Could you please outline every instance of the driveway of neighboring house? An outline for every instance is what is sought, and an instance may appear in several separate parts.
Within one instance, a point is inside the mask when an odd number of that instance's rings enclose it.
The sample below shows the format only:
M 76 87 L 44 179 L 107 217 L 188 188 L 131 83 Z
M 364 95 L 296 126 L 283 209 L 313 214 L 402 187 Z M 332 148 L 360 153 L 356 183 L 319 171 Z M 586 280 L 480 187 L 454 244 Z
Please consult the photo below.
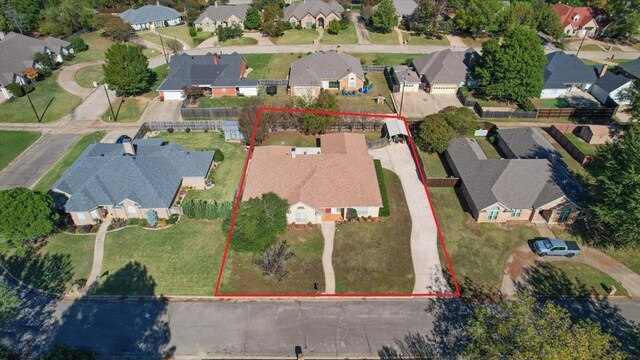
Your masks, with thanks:
M 98 120 L 109 107 L 109 102 L 103 86 L 99 86 L 98 88 L 91 90 L 92 92 L 89 96 L 84 99 L 82 103 L 68 114 L 61 119 L 67 119 L 71 121 L 93 121 Z M 116 95 L 114 91 L 108 91 L 110 99 L 112 103 L 116 100 Z
M 64 89 L 68 92 L 78 96 L 82 97 L 83 99 L 91 95 L 94 89 L 82 87 L 76 83 L 75 78 L 76 73 L 81 69 L 86 67 L 105 63 L 102 61 L 93 61 L 91 62 L 84 62 L 76 64 L 69 66 L 64 66 L 61 71 L 58 77 L 58 84 Z
M 430 94 L 423 91 L 417 92 L 405 92 L 403 101 L 401 92 L 393 94 L 395 101 L 399 107 L 402 101 L 402 115 L 409 119 L 419 118 L 423 118 L 424 116 L 436 113 L 448 106 L 462 107 L 462 105 L 456 96 L 457 95 L 441 94 Z
M 0 173 L 0 189 L 7 189 L 17 187 L 24 187 L 29 188 L 35 184 L 46 172 L 67 150 L 79 137 L 79 135 L 63 134 L 43 134 L 41 138 L 15 160 Z
M 434 214 L 429 204 L 423 183 L 419 179 L 415 162 L 407 145 L 403 144 L 392 144 L 381 149 L 369 150 L 369 154 L 380 160 L 383 167 L 395 172 L 400 179 L 411 217 L 411 251 L 415 277 L 414 294 L 444 292 L 449 291 L 443 276 L 438 250 L 438 233 Z
M 180 111 L 181 101 L 172 100 L 162 101 L 155 99 L 148 103 L 147 107 L 138 121 L 138 123 L 153 121 L 181 121 L 182 119 Z
M 352 13 L 352 20 L 355 26 L 356 31 L 358 39 L 358 44 L 363 44 L 367 45 L 371 44 L 368 32 L 365 26 L 364 20 L 360 17 L 360 14 L 354 13 Z

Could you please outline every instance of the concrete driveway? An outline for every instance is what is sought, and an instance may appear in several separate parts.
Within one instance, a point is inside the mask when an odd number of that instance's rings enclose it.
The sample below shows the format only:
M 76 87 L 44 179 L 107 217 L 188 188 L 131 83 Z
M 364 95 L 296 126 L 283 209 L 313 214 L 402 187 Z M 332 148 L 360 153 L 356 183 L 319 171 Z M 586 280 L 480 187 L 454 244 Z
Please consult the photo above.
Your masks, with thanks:
M 138 122 L 159 121 L 178 121 L 182 120 L 180 112 L 181 101 L 170 100 L 164 101 L 160 101 L 156 99 L 149 102 L 144 112 L 140 118 Z
M 104 87 L 100 86 L 94 90 L 88 97 L 86 97 L 82 103 L 68 114 L 63 117 L 63 119 L 67 119 L 73 121 L 92 121 L 99 120 L 104 112 L 106 112 L 109 107 L 109 101 L 105 93 Z M 113 104 L 117 98 L 114 91 L 109 91 L 109 99 Z
M 17 187 L 32 187 L 67 150 L 79 137 L 79 135 L 61 134 L 43 134 L 41 138 L 22 154 L 11 164 L 0 173 L 0 189 L 7 189 Z
M 415 277 L 414 294 L 439 293 L 449 291 L 442 273 L 438 250 L 438 236 L 435 218 L 426 195 L 425 188 L 418 177 L 416 165 L 407 144 L 392 144 L 381 149 L 369 150 L 369 154 L 380 160 L 383 167 L 393 171 L 397 174 L 401 181 L 412 221 L 411 226 L 411 251 Z
M 402 115 L 410 119 L 423 118 L 424 116 L 436 113 L 448 106 L 462 107 L 463 106 L 455 95 L 441 94 L 430 94 L 423 91 L 417 92 L 405 92 L 403 101 L 402 102 Z M 401 93 L 394 93 L 393 95 L 398 106 L 400 106 L 402 96 Z

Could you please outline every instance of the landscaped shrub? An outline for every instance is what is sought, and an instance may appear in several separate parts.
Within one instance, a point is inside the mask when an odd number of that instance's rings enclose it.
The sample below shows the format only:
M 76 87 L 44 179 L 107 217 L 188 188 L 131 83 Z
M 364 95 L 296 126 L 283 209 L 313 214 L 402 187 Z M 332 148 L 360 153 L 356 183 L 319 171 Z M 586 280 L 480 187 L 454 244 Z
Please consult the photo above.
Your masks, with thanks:
M 223 152 L 219 149 L 216 149 L 214 153 L 213 161 L 218 162 L 218 163 L 223 161 L 224 160 L 224 156 Z
M 75 57 L 76 56 L 72 53 L 69 53 L 62 55 L 63 61 L 70 61 L 74 59 Z
M 210 202 L 203 200 L 190 200 L 183 201 L 182 208 L 183 214 L 189 218 L 198 219 L 207 219 L 211 220 L 220 219 L 226 219 L 231 217 L 233 210 L 233 204 L 228 201 L 217 202 L 217 201 Z
M 171 127 L 167 129 L 167 132 L 170 134 L 172 134 L 174 131 L 175 130 Z
M 187 127 L 185 130 L 186 133 L 190 133 L 191 131 L 190 127 Z
M 242 29 L 239 25 L 235 24 L 234 25 L 226 27 L 219 26 L 217 29 L 218 41 L 223 42 L 231 39 L 236 38 L 242 37 L 243 33 Z
M 171 217 L 167 220 L 167 224 L 174 224 L 178 221 L 179 217 L 178 213 L 177 214 L 171 215 Z
M 86 51 L 89 47 L 86 43 L 81 37 L 75 35 L 71 35 L 67 39 L 71 44 L 75 53 L 79 52 Z
M 285 30 L 290 30 L 292 29 L 292 25 L 291 22 L 287 21 L 284 21 L 284 26 Z
M 353 208 L 348 208 L 346 212 L 346 220 L 351 221 L 357 218 L 358 217 L 357 210 Z
M 138 226 L 145 226 L 147 225 L 147 221 L 145 219 L 131 218 L 132 219 L 127 219 L 126 224 L 127 226 L 131 225 Z
M 38 69 L 38 75 L 37 79 L 38 81 L 43 80 L 51 76 L 52 72 L 51 68 L 44 66 Z
M 197 32 L 195 28 L 194 27 L 190 27 L 188 28 L 189 34 L 191 37 L 195 37 L 197 36 Z
M 383 204 L 383 207 L 379 211 L 379 217 L 388 217 L 390 214 L 390 207 L 389 207 L 387 191 L 382 168 L 380 160 L 374 160 L 375 169 Z
M 158 222 L 158 216 L 156 211 L 150 209 L 145 213 L 145 217 L 149 226 L 154 227 Z
M 202 32 L 204 30 L 201 28 L 196 28 L 197 33 L 198 32 Z
M 13 95 L 17 97 L 21 97 L 25 95 L 25 91 L 23 89 L 21 85 L 15 83 L 11 83 L 5 86 L 7 90 L 9 90 Z
M 299 22 L 295 27 L 296 30 L 301 30 L 302 28 L 301 24 Z
M 340 31 L 342 29 L 339 21 L 337 20 L 332 20 L 329 25 L 327 29 L 328 34 L 337 35 Z
M 293 252 L 289 251 L 289 247 L 286 243 L 286 241 L 279 241 L 274 244 L 266 248 L 255 262 L 265 275 L 276 277 L 278 281 L 282 281 L 287 276 L 286 265 L 286 260 L 294 256 Z
M 524 111 L 535 111 L 537 110 L 535 106 L 531 101 L 532 100 L 526 99 L 528 100 L 523 101 L 519 104 L 520 108 Z

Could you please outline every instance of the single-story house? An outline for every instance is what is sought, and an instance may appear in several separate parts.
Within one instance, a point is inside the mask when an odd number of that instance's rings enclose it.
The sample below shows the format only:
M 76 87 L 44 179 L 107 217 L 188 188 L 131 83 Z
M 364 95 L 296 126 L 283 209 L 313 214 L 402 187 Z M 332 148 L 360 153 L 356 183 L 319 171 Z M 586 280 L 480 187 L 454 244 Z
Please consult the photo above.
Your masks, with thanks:
M 75 53 L 70 42 L 52 37 L 39 39 L 16 33 L 10 32 L 3 37 L 0 41 L 0 93 L 7 99 L 14 96 L 4 87 L 12 83 L 26 84 L 30 81 L 24 74 L 25 68 L 36 67 L 41 66 L 34 61 L 35 53 L 43 53 L 52 54 L 56 62 L 62 62 L 65 55 Z
M 603 144 L 609 141 L 609 142 L 613 140 L 618 131 L 616 128 L 604 125 L 582 125 L 575 130 L 577 136 L 579 137 L 589 144 Z
M 544 83 L 540 98 L 544 99 L 565 97 L 567 92 L 577 88 L 583 91 L 587 91 L 593 84 L 597 80 L 599 71 L 593 66 L 584 64 L 577 56 L 568 54 L 561 51 L 556 51 L 546 55 L 547 61 L 544 70 Z
M 255 147 L 247 172 L 247 177 L 242 196 L 244 201 L 272 191 L 289 202 L 290 208 L 287 218 L 288 223 L 304 224 L 311 223 L 316 224 L 325 221 L 341 220 L 345 217 L 347 209 L 354 208 L 360 217 L 378 217 L 382 200 L 372 157 L 368 153 L 364 134 L 348 133 L 323 134 L 320 139 L 320 147 L 306 148 L 283 146 L 261 146 Z
M 288 21 L 292 27 L 296 27 L 299 23 L 303 28 L 312 28 L 314 24 L 318 28 L 322 28 L 327 27 L 332 20 L 340 20 L 344 10 L 343 6 L 335 0 L 331 0 L 326 2 L 322 0 L 302 0 L 302 1 L 289 5 L 284 10 L 284 21 Z
M 288 89 L 290 95 L 296 96 L 315 97 L 319 95 L 321 89 L 338 92 L 343 90 L 348 91 L 356 91 L 364 86 L 365 75 L 359 59 L 353 56 L 335 51 L 327 51 L 325 52 L 317 52 L 313 54 L 305 56 L 293 62 L 290 68 Z
M 496 135 L 498 146 L 504 155 L 508 158 L 531 159 L 551 159 L 558 154 L 554 147 L 545 137 L 540 128 L 526 127 L 518 127 L 520 128 L 500 129 L 496 129 Z
M 590 89 L 589 92 L 599 101 L 603 104 L 614 102 L 617 105 L 626 105 L 631 103 L 631 99 L 623 97 L 624 92 L 633 86 L 633 81 L 625 76 L 616 74 L 607 70 L 608 65 L 603 65 L 598 78 Z
M 162 139 L 139 139 L 119 144 L 100 143 L 89 145 L 82 154 L 53 186 L 51 190 L 55 195 L 56 200 L 72 218 L 76 225 L 94 224 L 105 217 L 122 218 L 144 218 L 149 210 L 156 211 L 158 218 L 166 219 L 182 210 L 174 203 L 181 186 L 189 186 L 195 189 L 204 189 L 208 186 L 207 177 L 213 161 L 213 153 L 208 151 L 190 151 L 175 143 L 168 144 Z
M 422 88 L 422 83 L 416 72 L 412 69 L 405 65 L 396 65 L 391 68 L 391 73 L 394 78 L 399 85 L 399 92 L 405 91 L 406 92 L 419 92 Z
M 413 16 L 418 5 L 414 0 L 393 0 L 393 4 L 396 10 L 396 13 L 398 17 L 398 20 L 400 23 L 403 19 L 408 18 Z M 375 5 L 372 9 L 372 11 L 376 11 L 379 5 Z
M 442 51 L 426 54 L 419 57 L 413 60 L 412 65 L 422 82 L 426 83 L 426 91 L 436 94 L 455 94 L 461 86 L 474 86 L 475 84 L 471 77 L 471 71 L 480 55 L 475 50 L 471 49 L 464 51 L 456 51 L 449 49 Z
M 229 5 L 218 5 L 215 1 L 215 5 L 207 7 L 201 15 L 195 20 L 194 25 L 195 27 L 204 31 L 215 32 L 219 26 L 226 27 L 234 25 L 237 25 L 244 29 L 244 22 L 246 18 L 246 13 L 249 6 L 248 4 Z
M 609 22 L 606 13 L 594 7 L 574 7 L 561 3 L 557 3 L 552 6 L 559 16 L 562 24 L 564 35 L 582 37 L 587 36 L 592 37 L 598 35 L 605 29 Z
M 639 57 L 635 59 L 624 63 L 622 63 L 618 66 L 625 74 L 631 78 L 636 79 L 640 79 L 640 57 Z
M 224 135 L 225 141 L 232 142 L 236 142 L 243 141 L 244 137 L 240 129 L 239 125 L 239 121 L 235 120 L 230 120 L 228 121 L 224 121 L 222 127 Z
M 472 215 L 477 222 L 491 222 L 524 221 L 535 223 L 569 223 L 574 221 L 579 210 L 576 200 L 581 191 L 580 186 L 573 180 L 565 167 L 554 165 L 546 159 L 501 159 L 489 160 L 476 141 L 469 138 L 459 138 L 451 141 L 445 153 L 446 160 L 453 174 L 461 179 L 461 192 L 470 209 Z
M 258 91 L 258 80 L 244 78 L 247 69 L 246 60 L 242 55 L 235 53 L 229 54 L 208 53 L 203 55 L 191 55 L 184 53 L 172 56 L 170 60 L 168 75 L 158 88 L 161 98 L 165 100 L 184 100 L 183 87 L 197 87 L 204 88 L 207 94 L 213 97 L 226 96 L 256 96 Z
M 119 17 L 132 26 L 136 31 L 178 25 L 182 23 L 181 16 L 179 12 L 172 8 L 157 4 L 155 5 L 146 5 L 136 9 L 129 9 L 119 14 Z

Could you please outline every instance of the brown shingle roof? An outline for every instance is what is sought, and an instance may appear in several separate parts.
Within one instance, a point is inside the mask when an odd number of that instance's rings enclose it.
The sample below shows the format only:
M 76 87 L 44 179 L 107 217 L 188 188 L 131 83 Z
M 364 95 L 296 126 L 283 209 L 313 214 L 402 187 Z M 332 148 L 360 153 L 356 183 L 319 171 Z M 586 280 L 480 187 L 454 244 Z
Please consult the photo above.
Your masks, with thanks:
M 291 204 L 302 202 L 318 209 L 333 207 L 366 207 L 383 206 L 372 158 L 368 155 L 364 134 L 336 133 L 321 136 L 321 155 L 291 155 L 291 146 L 261 146 L 255 148 L 249 165 L 246 183 L 243 194 L 243 200 L 260 196 L 265 193 L 273 192 L 286 199 Z

